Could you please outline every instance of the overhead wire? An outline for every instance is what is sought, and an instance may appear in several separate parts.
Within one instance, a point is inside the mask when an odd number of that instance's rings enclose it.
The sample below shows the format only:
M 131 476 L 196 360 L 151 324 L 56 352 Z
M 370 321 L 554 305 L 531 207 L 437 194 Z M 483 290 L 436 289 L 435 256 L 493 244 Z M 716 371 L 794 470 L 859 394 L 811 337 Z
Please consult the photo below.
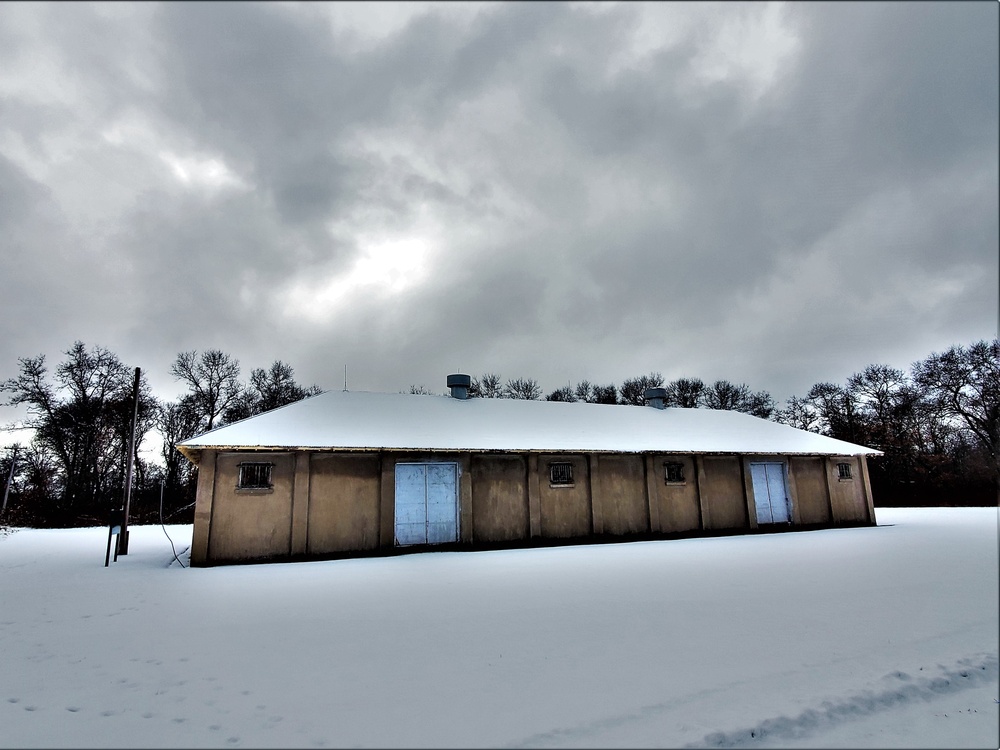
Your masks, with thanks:
M 174 558 L 181 566 L 183 568 L 187 568 L 183 563 L 178 556 L 173 542 L 166 529 L 163 518 L 163 502 L 165 482 L 161 479 L 160 484 L 161 488 L 159 510 L 159 518 L 161 527 L 171 546 Z

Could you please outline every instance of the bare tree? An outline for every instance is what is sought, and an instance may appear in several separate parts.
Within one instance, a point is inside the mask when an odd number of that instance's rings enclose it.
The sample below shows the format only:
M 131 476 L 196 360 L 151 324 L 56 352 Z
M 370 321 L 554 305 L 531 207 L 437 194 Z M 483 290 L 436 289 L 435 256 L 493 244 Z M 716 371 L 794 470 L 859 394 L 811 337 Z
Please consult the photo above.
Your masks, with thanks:
M 823 382 L 814 385 L 804 398 L 814 410 L 818 418 L 817 426 L 822 434 L 855 443 L 862 442 L 861 427 L 853 399 L 845 389 L 833 383 Z
M 591 403 L 608 404 L 618 404 L 618 392 L 615 384 L 607 385 L 594 385 L 591 397 Z
M 197 434 L 202 423 L 201 417 L 194 407 L 190 396 L 186 396 L 178 402 L 161 404 L 157 416 L 156 426 L 163 438 L 161 452 L 164 467 L 163 476 L 165 493 L 174 504 L 177 499 L 194 498 L 195 484 L 198 469 L 178 452 L 176 444 Z
M 770 394 L 766 391 L 762 390 L 749 393 L 742 406 L 736 410 L 764 419 L 772 419 L 776 415 L 777 409 L 777 405 Z
M 573 402 L 577 401 L 577 398 L 573 390 L 568 386 L 564 386 L 553 391 L 547 395 L 545 400 L 550 401 Z
M 225 411 L 239 400 L 243 389 L 239 380 L 240 362 L 219 350 L 212 349 L 204 352 L 199 356 L 196 351 L 183 352 L 178 355 L 170 370 L 175 379 L 182 381 L 189 388 L 191 399 L 190 405 L 203 421 L 202 430 L 211 430 Z
M 516 378 L 514 379 L 508 379 L 503 388 L 502 397 L 510 399 L 531 400 L 536 400 L 541 397 L 542 391 L 536 380 L 529 378 Z
M 727 380 L 717 380 L 705 389 L 704 396 L 704 404 L 708 409 L 727 410 L 736 410 L 744 401 L 749 394 L 749 387 L 745 384 L 735 384 Z
M 941 408 L 974 435 L 991 459 L 998 502 L 1000 502 L 1000 338 L 989 341 L 979 341 L 967 347 L 954 346 L 942 354 L 934 353 L 924 360 L 913 365 L 916 382 L 928 391 L 929 396 L 936 397 Z
M 786 402 L 785 408 L 778 411 L 775 416 L 776 421 L 803 430 L 818 432 L 820 418 L 812 404 L 804 399 L 792 395 Z
M 43 356 L 20 359 L 21 371 L 18 377 L 5 381 L 0 388 L 12 394 L 8 404 L 27 404 L 29 416 L 27 425 L 35 430 L 32 445 L 48 459 L 33 462 L 36 468 L 50 467 L 54 474 L 43 482 L 52 507 L 39 510 L 44 520 L 53 524 L 72 523 L 82 519 L 103 519 L 111 503 L 120 497 L 131 434 L 133 372 L 111 352 L 98 346 L 89 350 L 78 340 L 66 353 L 67 357 L 55 370 L 53 382 L 49 380 Z M 136 450 L 153 423 L 155 402 L 143 377 L 140 382 Z M 136 462 L 137 473 L 144 470 L 142 463 Z
M 277 359 L 269 369 L 255 368 L 251 373 L 249 384 L 242 390 L 223 413 L 224 421 L 228 423 L 253 416 L 300 400 L 321 393 L 321 389 L 314 385 L 307 388 L 295 382 L 293 367 Z
M 772 417 L 776 410 L 776 405 L 767 391 L 752 392 L 745 383 L 735 384 L 727 380 L 717 380 L 705 389 L 702 396 L 704 406 L 708 408 L 743 412 L 766 419 Z
M 663 386 L 663 376 L 658 372 L 651 372 L 650 374 L 624 380 L 619 392 L 619 399 L 621 404 L 641 406 L 645 404 L 645 391 L 649 388 L 658 388 Z
M 667 394 L 667 404 L 683 408 L 696 408 L 701 405 L 704 383 L 700 378 L 679 378 L 666 386 Z
M 503 389 L 500 376 L 495 373 L 485 373 L 479 378 L 473 378 L 469 390 L 469 396 L 475 398 L 503 398 Z

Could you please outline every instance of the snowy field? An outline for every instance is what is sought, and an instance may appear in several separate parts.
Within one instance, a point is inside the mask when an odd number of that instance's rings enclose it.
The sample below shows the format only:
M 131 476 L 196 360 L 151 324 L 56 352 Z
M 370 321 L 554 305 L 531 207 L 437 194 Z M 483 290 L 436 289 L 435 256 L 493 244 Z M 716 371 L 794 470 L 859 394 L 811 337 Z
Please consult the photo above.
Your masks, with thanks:
M 375 559 L 183 569 L 159 526 L 133 527 L 129 555 L 104 568 L 106 529 L 20 530 L 0 538 L 0 744 L 4 747 L 966 747 L 998 748 L 998 514 L 995 508 L 878 509 L 879 527 L 736 537 L 472 553 L 432 553 Z M 191 526 L 169 526 L 180 557 L 186 564 Z

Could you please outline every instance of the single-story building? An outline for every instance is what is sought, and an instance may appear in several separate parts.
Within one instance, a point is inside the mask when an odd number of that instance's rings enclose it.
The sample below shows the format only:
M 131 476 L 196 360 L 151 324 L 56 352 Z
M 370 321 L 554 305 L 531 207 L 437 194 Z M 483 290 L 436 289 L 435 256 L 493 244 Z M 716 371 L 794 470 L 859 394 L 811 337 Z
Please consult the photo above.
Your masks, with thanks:
M 467 397 L 468 375 L 449 375 L 450 396 L 331 391 L 184 440 L 177 448 L 199 468 L 191 561 L 193 565 L 324 558 L 439 548 L 471 549 L 496 546 L 635 539 L 789 528 L 876 524 L 866 460 L 878 451 L 737 412 L 705 409 L 663 408 L 664 389 L 649 389 L 646 407 Z

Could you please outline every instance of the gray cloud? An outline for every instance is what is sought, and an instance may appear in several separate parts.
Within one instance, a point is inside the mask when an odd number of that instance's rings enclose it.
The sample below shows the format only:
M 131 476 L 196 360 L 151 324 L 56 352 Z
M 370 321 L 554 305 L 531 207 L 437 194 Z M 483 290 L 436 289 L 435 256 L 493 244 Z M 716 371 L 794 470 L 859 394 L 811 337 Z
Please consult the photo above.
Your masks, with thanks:
M 458 370 L 538 377 L 546 391 L 582 378 L 608 383 L 646 372 L 742 380 L 784 398 L 822 380 L 838 381 L 876 360 L 902 367 L 936 349 L 997 334 L 998 7 L 991 3 L 914 4 L 442 4 L 400 8 L 397 20 L 385 6 L 182 3 L 123 5 L 6 5 L 0 31 L 0 249 L 9 283 L 0 364 L 10 377 L 20 356 L 60 353 L 76 339 L 110 348 L 147 371 L 164 398 L 179 391 L 166 372 L 177 351 L 219 347 L 240 358 L 246 370 L 282 358 L 308 383 L 341 388 L 345 363 L 354 388 L 393 391 L 418 383 L 442 391 L 445 373 Z

